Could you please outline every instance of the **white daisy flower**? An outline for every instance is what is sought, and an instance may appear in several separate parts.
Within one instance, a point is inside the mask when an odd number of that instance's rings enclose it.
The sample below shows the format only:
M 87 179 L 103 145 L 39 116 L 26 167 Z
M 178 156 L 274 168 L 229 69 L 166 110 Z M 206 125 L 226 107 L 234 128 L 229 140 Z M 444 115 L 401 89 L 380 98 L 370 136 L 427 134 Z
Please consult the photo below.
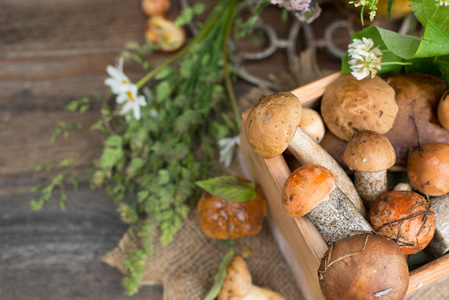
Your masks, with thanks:
M 119 93 L 116 98 L 116 103 L 119 104 L 123 104 L 123 105 L 119 113 L 122 115 L 127 115 L 129 111 L 133 110 L 133 114 L 135 119 L 139 120 L 141 116 L 140 106 L 146 106 L 145 97 L 137 93 L 138 89 L 136 85 L 132 84 L 129 84 L 129 91 Z
M 449 6 L 449 0 L 435 0 L 439 6 Z
M 240 144 L 240 136 L 234 136 L 236 137 L 224 138 L 223 138 L 218 141 L 218 145 L 220 150 L 219 155 L 219 162 L 223 165 L 228 168 L 231 164 L 234 154 L 235 150 Z
M 376 75 L 377 71 L 381 69 L 382 52 L 380 51 L 378 46 L 374 48 L 374 43 L 372 39 L 362 38 L 362 40 L 358 39 L 354 39 L 348 47 L 349 64 L 352 71 L 351 73 L 356 79 L 361 80 L 370 75 L 372 79 Z
M 111 88 L 112 93 L 117 94 L 131 90 L 130 89 L 129 84 L 130 86 L 131 82 L 128 77 L 124 74 L 123 69 L 123 58 L 120 58 L 118 65 L 114 67 L 110 65 L 106 68 L 107 72 L 111 77 L 106 79 L 104 83 Z

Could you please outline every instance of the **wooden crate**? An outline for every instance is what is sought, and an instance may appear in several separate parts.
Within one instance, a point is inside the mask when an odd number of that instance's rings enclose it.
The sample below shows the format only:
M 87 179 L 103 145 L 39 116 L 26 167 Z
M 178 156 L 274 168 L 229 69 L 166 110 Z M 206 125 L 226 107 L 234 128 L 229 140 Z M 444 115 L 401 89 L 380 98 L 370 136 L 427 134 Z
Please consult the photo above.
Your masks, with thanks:
M 268 201 L 269 211 L 268 216 L 269 224 L 282 252 L 290 265 L 292 271 L 306 299 L 324 299 L 319 286 L 317 272 L 321 258 L 327 249 L 326 243 L 307 217 L 291 218 L 284 212 L 281 202 L 281 192 L 283 184 L 291 172 L 283 155 L 268 159 L 263 159 L 252 150 L 246 140 L 244 130 L 241 130 L 241 145 L 240 149 L 243 156 L 242 166 L 263 189 Z M 440 279 L 449 274 L 449 253 L 411 272 L 407 295 Z M 339 73 L 335 73 L 292 91 L 301 101 L 304 107 L 316 107 L 327 85 L 339 77 Z M 245 122 L 248 112 L 242 115 Z

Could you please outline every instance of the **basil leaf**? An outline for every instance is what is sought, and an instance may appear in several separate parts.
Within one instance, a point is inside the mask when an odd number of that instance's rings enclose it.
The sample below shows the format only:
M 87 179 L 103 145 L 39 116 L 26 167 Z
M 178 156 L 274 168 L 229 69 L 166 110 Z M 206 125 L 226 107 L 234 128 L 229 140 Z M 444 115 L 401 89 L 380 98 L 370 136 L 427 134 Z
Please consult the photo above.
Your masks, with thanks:
M 209 291 L 204 300 L 212 300 L 216 299 L 224 283 L 226 276 L 226 271 L 227 267 L 233 258 L 235 254 L 235 250 L 234 249 L 230 249 L 224 257 L 222 261 L 219 266 L 217 273 L 214 277 L 214 283 L 212 287 Z
M 235 177 L 231 176 L 221 176 L 223 177 L 218 177 L 201 181 L 197 181 L 196 184 L 203 189 L 211 194 L 229 201 L 239 202 L 243 202 L 249 200 L 254 200 L 256 197 L 255 185 L 253 183 L 249 182 L 242 181 Z

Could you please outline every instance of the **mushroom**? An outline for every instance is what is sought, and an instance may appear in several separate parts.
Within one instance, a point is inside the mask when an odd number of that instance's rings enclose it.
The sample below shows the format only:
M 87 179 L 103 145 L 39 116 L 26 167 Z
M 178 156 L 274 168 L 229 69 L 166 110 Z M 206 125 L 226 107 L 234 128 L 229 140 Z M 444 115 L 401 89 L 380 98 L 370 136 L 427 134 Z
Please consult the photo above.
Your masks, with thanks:
M 435 232 L 433 238 L 430 242 L 426 249 L 426 251 L 436 257 L 439 257 L 445 254 L 449 251 L 449 194 L 445 194 L 445 195 L 433 197 L 429 197 L 431 204 L 431 206 L 435 214 Z
M 364 218 L 357 210 L 349 199 L 339 188 L 335 186 L 335 180 L 333 174 L 325 167 L 314 165 L 299 167 L 287 179 L 283 187 L 282 194 L 282 203 L 285 211 L 291 217 L 300 217 L 306 215 L 321 234 L 327 243 L 331 244 L 342 238 L 364 232 L 372 232 L 372 228 Z
M 378 197 L 369 211 L 369 220 L 374 229 L 380 234 L 388 237 L 396 241 L 404 254 L 413 254 L 418 252 L 425 248 L 429 243 L 434 235 L 435 229 L 435 215 L 431 207 L 430 202 L 419 194 L 411 191 L 404 191 L 394 190 L 383 194 Z
M 447 90 L 440 100 L 438 104 L 437 113 L 439 123 L 446 129 L 449 130 L 449 90 Z
M 393 147 L 386 137 L 373 131 L 367 130 L 356 133 L 348 143 L 345 149 L 343 156 L 344 161 L 350 169 L 354 170 L 355 184 L 356 188 L 365 204 L 368 210 L 378 196 L 388 191 L 387 173 L 387 169 L 393 166 L 395 162 L 395 152 Z
M 432 196 L 440 196 L 449 192 L 449 145 L 440 143 L 432 143 L 421 146 L 419 146 L 411 152 L 408 159 L 407 168 L 408 177 L 412 185 L 419 191 L 424 194 Z
M 398 107 L 395 100 L 395 92 L 391 86 L 378 76 L 358 80 L 350 74 L 345 74 L 327 86 L 323 95 L 321 105 L 321 112 L 323 119 L 329 130 L 341 139 L 348 141 L 356 132 L 364 130 L 371 130 L 383 134 L 389 131 L 392 126 L 398 111 Z
M 318 112 L 310 108 L 303 107 L 301 111 L 301 117 L 299 125 L 302 129 L 318 143 L 320 143 L 325 133 L 325 127 L 322 119 Z
M 319 283 L 324 296 L 328 300 L 340 300 L 355 299 L 360 300 L 369 299 L 396 300 L 403 299 L 408 288 L 409 282 L 409 271 L 405 257 L 397 245 L 390 238 L 369 234 L 363 234 L 342 239 L 331 246 L 323 257 L 318 271 Z
M 198 203 L 197 208 L 200 226 L 204 234 L 209 237 L 219 239 L 233 239 L 256 234 L 260 232 L 264 218 L 267 212 L 267 205 L 261 189 L 256 186 L 256 199 L 242 202 L 237 202 L 229 201 L 206 192 L 203 193 Z M 249 182 L 246 179 L 240 178 L 239 180 Z
M 185 33 L 182 27 L 176 25 L 171 21 L 167 19 L 162 16 L 155 16 L 150 18 L 147 22 L 146 27 L 145 37 L 151 42 L 159 45 L 159 50 L 165 52 L 170 52 L 175 51 L 182 47 L 184 43 L 185 39 Z
M 366 210 L 352 182 L 338 163 L 312 138 L 299 127 L 302 106 L 300 101 L 294 94 L 287 92 L 281 92 L 261 99 L 251 110 L 248 115 L 245 126 L 245 131 L 247 140 L 252 149 L 263 158 L 267 159 L 279 155 L 288 148 L 288 149 L 302 165 L 316 164 L 321 165 L 327 168 L 334 174 L 337 185 L 349 198 L 362 215 L 366 217 Z
M 163 15 L 167 12 L 170 7 L 170 1 L 168 0 L 142 0 L 141 6 L 144 13 L 148 16 L 158 16 Z
M 236 255 L 232 260 L 227 267 L 225 280 L 221 290 L 216 300 L 280 300 L 285 299 L 279 294 L 267 289 L 252 285 L 252 279 L 246 263 L 240 255 Z
M 420 143 L 425 144 L 436 142 L 449 144 L 449 131 L 442 127 L 437 121 L 437 115 L 436 115 L 438 103 L 447 88 L 445 81 L 437 77 L 427 74 L 414 72 L 412 73 L 391 73 L 385 80 L 395 91 L 395 98 L 399 109 L 392 127 L 385 135 L 394 147 L 396 154 L 396 166 L 405 168 L 407 164 L 407 158 L 409 154 L 409 149 L 416 146 L 417 134 L 414 124 L 409 116 L 414 116 L 416 124 L 419 129 Z M 337 161 L 344 167 L 343 154 L 346 142 L 336 136 L 328 129 L 320 145 Z

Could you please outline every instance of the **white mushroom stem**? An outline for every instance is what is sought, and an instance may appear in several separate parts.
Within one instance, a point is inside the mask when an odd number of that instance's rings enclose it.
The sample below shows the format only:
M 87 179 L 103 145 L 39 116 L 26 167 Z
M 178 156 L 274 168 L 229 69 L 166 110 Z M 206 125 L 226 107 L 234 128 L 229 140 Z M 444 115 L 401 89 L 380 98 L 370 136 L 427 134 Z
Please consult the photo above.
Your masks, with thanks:
M 435 214 L 436 223 L 436 227 L 433 239 L 431 241 L 427 247 L 426 250 L 434 256 L 439 257 L 443 255 L 449 251 L 449 193 L 441 196 L 436 196 L 430 197 L 431 206 Z
M 364 233 L 369 233 L 374 231 L 371 226 L 366 220 L 358 211 L 346 195 L 336 186 L 329 195 L 329 199 L 321 202 L 317 205 L 309 212 L 306 215 L 321 234 L 328 245 L 330 245 L 345 237 L 356 235 Z
M 370 209 L 377 197 L 382 194 L 388 191 L 387 172 L 386 170 L 376 172 L 368 172 L 354 171 L 354 178 L 355 186 L 367 209 Z
M 273 291 L 253 285 L 252 284 L 249 294 L 243 298 L 240 299 L 243 300 L 284 300 L 284 298 L 279 294 Z
M 313 164 L 320 165 L 330 170 L 333 174 L 335 178 L 336 184 L 344 194 L 346 194 L 351 201 L 362 216 L 366 217 L 367 212 L 359 195 L 354 185 L 346 173 L 342 168 L 328 152 L 327 152 L 306 133 L 299 126 L 288 147 L 289 150 L 302 165 L 309 165 Z

